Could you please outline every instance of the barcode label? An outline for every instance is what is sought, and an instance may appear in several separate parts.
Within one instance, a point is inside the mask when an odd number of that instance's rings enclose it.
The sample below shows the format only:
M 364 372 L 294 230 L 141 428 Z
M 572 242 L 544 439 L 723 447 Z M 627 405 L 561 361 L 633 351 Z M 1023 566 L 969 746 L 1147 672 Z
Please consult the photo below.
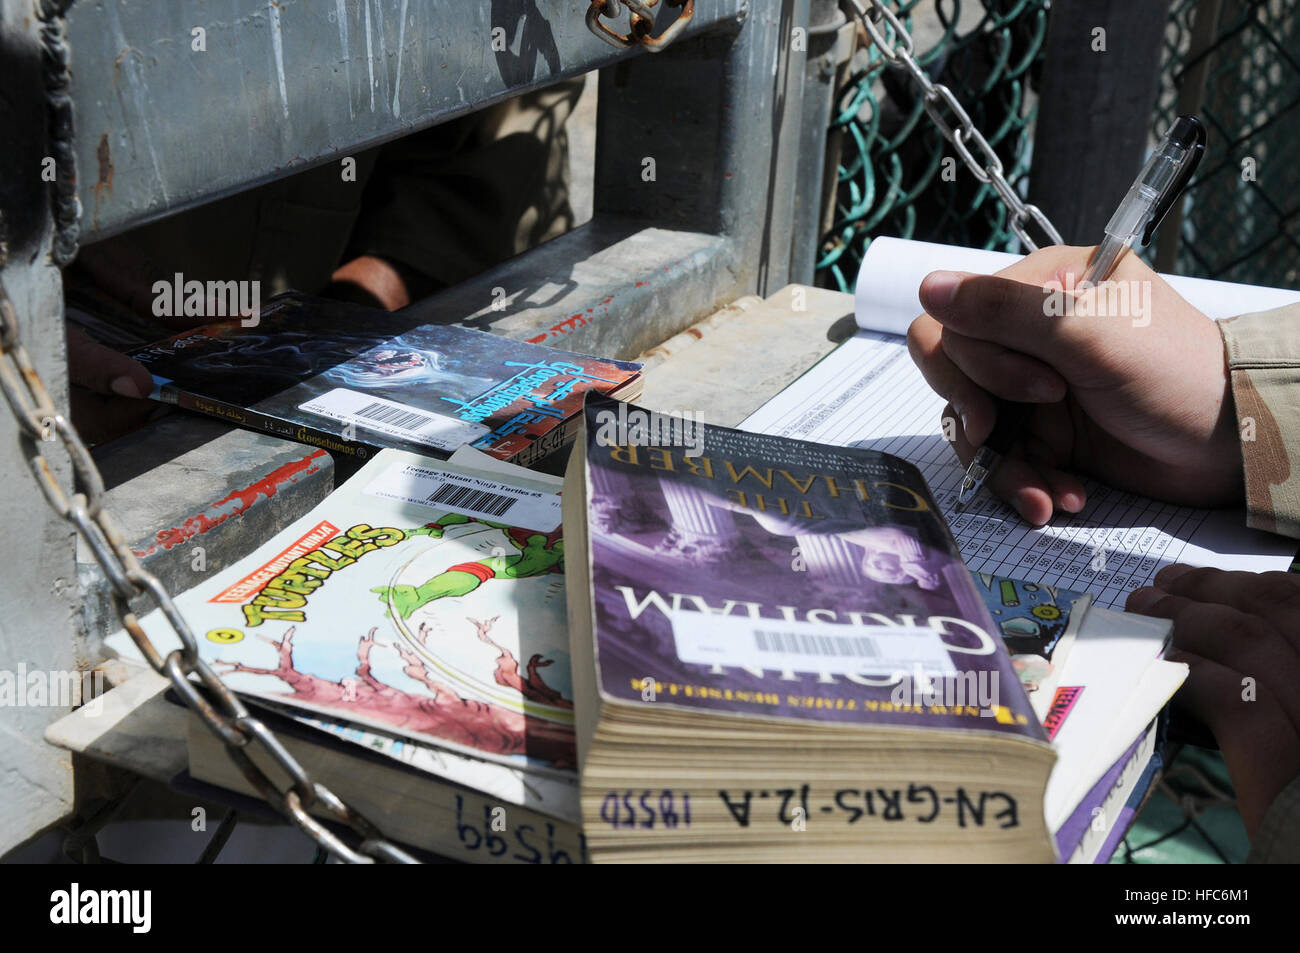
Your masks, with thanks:
M 755 644 L 760 651 L 770 653 L 793 653 L 811 656 L 871 658 L 878 658 L 880 654 L 875 642 L 867 636 L 841 636 L 809 634 L 786 631 L 754 630 Z
M 399 463 L 391 466 L 367 485 L 363 491 L 369 495 L 417 505 L 431 511 L 453 512 L 486 520 L 505 522 L 512 526 L 548 533 L 554 531 L 561 523 L 561 503 L 559 494 L 509 484 L 453 470 Z
M 394 401 L 342 388 L 337 388 L 298 406 L 299 410 L 351 424 L 363 429 L 375 431 L 420 445 L 443 451 L 451 451 L 476 440 L 490 432 L 490 428 L 482 424 L 459 420 L 453 417 L 419 409 Z
M 518 502 L 518 498 L 448 483 L 426 498 L 428 503 L 434 505 L 444 505 L 450 508 L 464 507 L 496 516 L 503 516 Z
M 756 619 L 747 615 L 721 615 L 710 612 L 677 610 L 670 613 L 677 656 L 682 662 L 812 674 L 831 674 L 891 677 L 915 671 L 918 665 L 933 678 L 958 674 L 939 630 L 922 626 L 854 625 L 794 620 Z
M 402 430 L 417 432 L 439 421 L 427 414 L 416 411 L 406 411 L 399 407 L 390 406 L 379 402 L 372 402 L 356 411 L 356 416 L 367 420 L 385 423 Z

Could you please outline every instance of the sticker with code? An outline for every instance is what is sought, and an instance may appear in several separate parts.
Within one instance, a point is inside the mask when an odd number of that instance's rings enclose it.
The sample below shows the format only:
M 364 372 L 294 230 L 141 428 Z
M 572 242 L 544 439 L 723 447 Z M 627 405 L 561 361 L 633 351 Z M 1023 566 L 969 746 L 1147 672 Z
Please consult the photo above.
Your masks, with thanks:
M 670 614 L 678 658 L 683 662 L 823 674 L 851 674 L 887 677 L 915 671 L 917 667 L 934 677 L 946 677 L 958 674 L 941 635 L 936 629 L 915 626 L 853 625 L 771 619 L 676 610 Z
M 298 409 L 442 451 L 452 451 L 491 432 L 488 426 L 416 408 L 394 401 L 342 388 L 336 388 L 300 405 Z
M 366 486 L 364 492 L 370 495 L 452 512 L 548 533 L 559 527 L 562 516 L 560 494 L 510 485 L 477 476 L 417 466 L 407 463 L 392 466 Z

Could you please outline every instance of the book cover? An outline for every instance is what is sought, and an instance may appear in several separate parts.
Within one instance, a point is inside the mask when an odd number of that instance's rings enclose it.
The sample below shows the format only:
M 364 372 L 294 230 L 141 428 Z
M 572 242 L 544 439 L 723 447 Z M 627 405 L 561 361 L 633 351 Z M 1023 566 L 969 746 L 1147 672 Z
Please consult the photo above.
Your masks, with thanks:
M 519 477 L 385 449 L 317 507 L 246 557 L 175 599 L 194 631 L 202 656 L 238 692 L 380 729 L 479 758 L 572 780 L 575 759 L 572 691 L 566 626 L 559 480 L 521 471 Z M 142 622 L 160 648 L 178 643 L 155 611 Z M 108 646 L 120 654 L 139 657 L 125 632 L 109 637 Z
M 577 778 L 574 772 L 537 772 L 463 754 L 447 747 L 416 740 L 412 737 L 284 705 L 261 701 L 258 708 L 312 730 L 299 734 L 311 742 L 348 756 L 359 751 L 383 757 L 417 772 L 451 782 L 501 802 L 521 805 L 579 826 Z
M 873 451 L 832 447 L 678 420 L 595 397 L 587 401 L 586 466 L 598 689 L 606 699 L 628 705 L 653 705 L 747 717 L 997 732 L 1045 740 L 991 618 L 918 469 L 901 459 Z
M 628 395 L 638 387 L 640 365 L 567 352 L 451 325 L 413 325 L 408 318 L 347 303 L 288 293 L 268 301 L 255 326 L 245 328 L 238 319 L 208 324 L 131 352 L 155 376 L 154 398 L 366 460 L 384 446 L 441 456 L 465 444 L 501 459 L 527 465 L 564 445 L 571 437 L 585 391 Z
M 975 572 L 974 578 L 1011 658 L 1012 663 L 1040 721 L 1046 724 L 1049 738 L 1053 736 L 1082 688 L 1058 689 L 1061 673 L 1091 600 L 1091 595 L 1054 586 Z
M 431 851 L 444 858 L 473 863 L 518 863 L 545 864 L 585 862 L 587 853 L 572 786 L 555 802 L 514 797 L 478 783 L 440 783 L 427 775 L 443 776 L 441 764 L 433 772 L 397 751 L 382 749 L 335 731 L 318 731 L 299 718 L 261 708 L 258 714 L 309 774 L 329 787 L 339 797 L 383 828 L 386 835 L 409 847 Z M 186 719 L 190 779 L 220 789 L 207 795 L 219 801 L 250 796 L 265 810 L 265 802 L 227 754 L 223 743 L 193 714 Z M 261 767 L 270 768 L 270 758 L 256 747 L 248 753 Z M 525 790 L 530 792 L 549 780 L 530 773 Z M 441 760 L 449 753 L 430 748 L 428 754 Z M 328 823 L 328 812 L 316 812 Z M 179 698 L 168 698 L 183 706 Z

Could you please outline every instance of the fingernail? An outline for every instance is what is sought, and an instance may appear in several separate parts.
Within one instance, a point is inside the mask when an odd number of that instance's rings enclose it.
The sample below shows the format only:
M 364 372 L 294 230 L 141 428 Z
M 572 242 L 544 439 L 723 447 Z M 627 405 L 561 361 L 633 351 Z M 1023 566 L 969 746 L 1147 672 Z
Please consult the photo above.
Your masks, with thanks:
M 1176 563 L 1162 568 L 1156 574 L 1153 581 L 1159 584 L 1167 584 L 1172 582 L 1195 567 L 1189 565 Z
M 147 396 L 140 389 L 132 377 L 124 375 L 111 380 L 109 387 L 111 391 L 122 396 L 130 398 L 139 399 Z
M 959 416 L 962 426 L 963 433 L 969 440 L 970 428 L 967 413 L 960 411 Z
M 1153 586 L 1136 589 L 1128 596 L 1125 607 L 1129 611 L 1140 613 L 1152 605 L 1165 594 L 1161 589 Z
M 949 271 L 937 271 L 931 273 L 924 279 L 921 290 L 921 302 L 928 310 L 941 309 L 950 305 L 955 296 L 963 277 L 962 273 Z
M 1081 507 L 1078 497 L 1071 493 L 1063 493 L 1055 501 L 1055 506 L 1059 509 L 1069 513 L 1077 513 Z

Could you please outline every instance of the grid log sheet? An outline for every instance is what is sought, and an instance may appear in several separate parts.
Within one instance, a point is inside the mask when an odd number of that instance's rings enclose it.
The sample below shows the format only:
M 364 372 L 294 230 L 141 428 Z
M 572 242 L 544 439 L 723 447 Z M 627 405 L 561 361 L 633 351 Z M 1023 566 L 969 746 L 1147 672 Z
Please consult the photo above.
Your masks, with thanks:
M 742 428 L 833 445 L 863 447 L 887 452 L 913 462 L 922 472 L 952 530 L 969 569 L 1093 594 L 1095 604 L 1121 609 L 1129 592 L 1148 584 L 1160 567 L 1176 562 L 1246 569 L 1285 569 L 1291 548 L 1276 538 L 1233 526 L 1242 516 L 1166 504 L 1085 480 L 1089 501 L 1078 515 L 1059 514 L 1045 527 L 1034 529 L 986 491 L 962 513 L 954 508 L 963 471 L 942 434 L 940 416 L 946 402 L 928 387 L 899 336 L 860 332 L 740 424 Z

